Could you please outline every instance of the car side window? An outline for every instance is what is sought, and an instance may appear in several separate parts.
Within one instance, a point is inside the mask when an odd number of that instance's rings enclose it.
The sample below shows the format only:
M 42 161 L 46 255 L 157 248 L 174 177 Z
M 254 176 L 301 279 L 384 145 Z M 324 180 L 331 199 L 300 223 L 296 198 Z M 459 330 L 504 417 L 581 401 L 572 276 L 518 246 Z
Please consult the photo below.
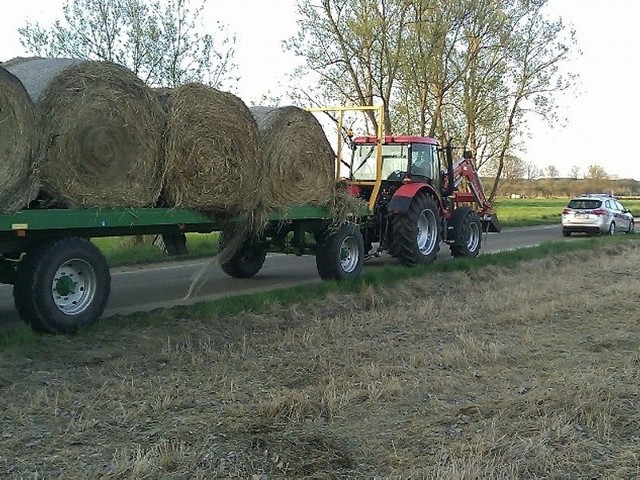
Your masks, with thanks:
M 618 209 L 618 210 L 623 211 L 625 210 L 624 206 L 618 202 L 617 201 L 615 202 Z
M 607 200 L 605 203 L 605 205 L 607 209 L 615 210 L 618 209 L 614 206 L 612 201 L 611 200 Z

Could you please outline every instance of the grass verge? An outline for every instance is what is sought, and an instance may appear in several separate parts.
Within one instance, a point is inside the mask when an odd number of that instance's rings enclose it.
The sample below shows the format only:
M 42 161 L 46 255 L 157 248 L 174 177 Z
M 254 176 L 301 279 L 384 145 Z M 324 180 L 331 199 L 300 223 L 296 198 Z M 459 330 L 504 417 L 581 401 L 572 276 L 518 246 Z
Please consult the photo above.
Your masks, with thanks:
M 178 306 L 168 309 L 160 316 L 153 313 L 143 313 L 111 318 L 108 322 L 99 322 L 80 334 L 89 336 L 93 332 L 108 329 L 133 329 L 142 328 L 166 318 L 215 318 L 234 315 L 245 312 L 259 314 L 270 310 L 277 306 L 281 307 L 304 303 L 314 299 L 321 299 L 333 294 L 344 294 L 361 292 L 369 287 L 389 287 L 409 279 L 445 272 L 468 272 L 488 267 L 512 267 L 521 263 L 548 256 L 571 252 L 596 250 L 608 245 L 640 241 L 636 236 L 619 235 L 612 237 L 590 237 L 569 242 L 563 241 L 546 242 L 538 246 L 482 255 L 476 258 L 453 258 L 449 260 L 428 265 L 409 268 L 399 265 L 390 265 L 379 269 L 364 271 L 357 279 L 340 282 L 330 281 L 276 289 L 265 292 L 235 295 L 212 301 L 202 302 L 186 306 Z M 34 333 L 27 326 L 19 325 L 0 333 L 0 348 L 37 348 L 46 338 Z
M 178 257 L 169 256 L 162 250 L 152 244 L 155 236 L 144 236 L 141 243 L 136 243 L 136 237 L 132 236 L 122 237 L 105 237 L 92 239 L 93 243 L 98 247 L 105 256 L 110 267 L 116 267 L 130 265 L 145 264 L 172 261 L 179 259 L 198 258 L 217 255 L 218 247 L 219 232 L 214 232 L 207 234 L 197 234 L 191 233 L 187 234 L 187 246 L 189 253 Z

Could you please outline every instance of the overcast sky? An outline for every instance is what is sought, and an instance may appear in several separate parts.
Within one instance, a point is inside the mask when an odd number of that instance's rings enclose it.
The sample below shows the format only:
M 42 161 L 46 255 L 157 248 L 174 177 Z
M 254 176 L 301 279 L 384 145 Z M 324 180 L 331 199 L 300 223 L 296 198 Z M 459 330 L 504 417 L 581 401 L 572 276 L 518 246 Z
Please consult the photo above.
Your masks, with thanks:
M 640 72 L 640 60 L 635 53 L 640 22 L 640 0 L 549 0 L 549 14 L 561 17 L 576 28 L 579 46 L 583 54 L 571 67 L 580 77 L 580 94 L 562 99 L 563 108 L 562 115 L 567 118 L 566 126 L 550 126 L 532 120 L 531 138 L 527 142 L 527 152 L 521 156 L 543 168 L 553 163 L 562 175 L 567 175 L 573 165 L 578 165 L 584 174 L 589 164 L 600 164 L 610 175 L 640 180 L 640 160 L 637 156 L 634 142 L 640 127 L 640 90 L 637 85 Z M 237 37 L 236 58 L 241 78 L 235 92 L 249 104 L 257 102 L 263 94 L 278 94 L 286 82 L 285 74 L 291 71 L 296 61 L 291 55 L 282 51 L 282 41 L 296 33 L 296 0 L 210 0 L 203 18 L 204 22 L 222 20 Z M 60 16 L 63 0 L 0 0 L 3 16 L 0 37 L 0 61 L 27 54 L 20 45 L 17 29 L 28 20 L 47 25 Z

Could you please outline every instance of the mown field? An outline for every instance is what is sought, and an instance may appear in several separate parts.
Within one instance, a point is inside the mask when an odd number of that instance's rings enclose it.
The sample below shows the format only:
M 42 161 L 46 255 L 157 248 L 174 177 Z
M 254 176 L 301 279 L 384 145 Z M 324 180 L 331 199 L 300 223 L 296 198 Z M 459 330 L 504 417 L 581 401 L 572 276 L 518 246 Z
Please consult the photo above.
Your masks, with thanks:
M 76 337 L 33 337 L 0 349 L 0 475 L 4 478 L 249 478 L 254 479 L 307 478 L 427 478 L 439 479 L 530 478 L 639 478 L 640 472 L 640 292 L 640 241 L 633 236 L 561 242 L 588 247 L 556 253 L 553 248 L 530 250 L 548 255 L 499 254 L 481 268 L 434 272 L 382 286 L 362 282 L 346 294 L 330 288 L 323 296 L 285 304 L 266 297 L 259 310 L 238 309 L 232 316 L 203 305 L 103 321 L 99 326 Z

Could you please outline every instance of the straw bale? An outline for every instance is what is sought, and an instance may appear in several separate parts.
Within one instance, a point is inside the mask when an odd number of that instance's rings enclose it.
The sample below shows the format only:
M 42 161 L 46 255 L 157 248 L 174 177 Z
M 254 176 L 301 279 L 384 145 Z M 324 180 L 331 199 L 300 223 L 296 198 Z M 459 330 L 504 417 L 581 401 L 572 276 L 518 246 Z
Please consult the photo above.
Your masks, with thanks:
M 0 67 L 0 212 L 7 213 L 16 211 L 26 206 L 37 194 L 37 174 L 35 161 L 37 148 L 39 140 L 37 119 L 35 108 L 30 98 L 20 80 L 4 68 Z
M 265 164 L 265 173 L 263 181 L 263 192 L 266 204 L 273 209 L 295 204 L 304 204 L 327 205 L 332 201 L 336 191 L 335 172 L 335 155 L 321 125 L 312 113 L 294 106 L 289 106 L 274 108 L 257 106 L 251 109 L 259 127 L 262 148 Z
M 22 80 L 35 103 L 41 119 L 42 142 L 38 157 L 43 191 L 52 197 L 58 205 L 70 207 L 138 207 L 154 205 L 158 198 L 165 169 L 159 153 L 165 117 L 160 103 L 142 81 L 126 68 L 109 62 L 87 61 L 64 59 L 29 58 L 7 61 L 7 68 Z
M 192 208 L 228 217 L 253 212 L 260 201 L 259 181 L 263 171 L 263 166 L 257 125 L 248 108 L 237 96 L 201 84 L 191 83 L 174 88 L 170 101 L 166 102 L 170 109 L 166 138 L 166 149 L 167 173 L 163 197 L 169 206 Z

